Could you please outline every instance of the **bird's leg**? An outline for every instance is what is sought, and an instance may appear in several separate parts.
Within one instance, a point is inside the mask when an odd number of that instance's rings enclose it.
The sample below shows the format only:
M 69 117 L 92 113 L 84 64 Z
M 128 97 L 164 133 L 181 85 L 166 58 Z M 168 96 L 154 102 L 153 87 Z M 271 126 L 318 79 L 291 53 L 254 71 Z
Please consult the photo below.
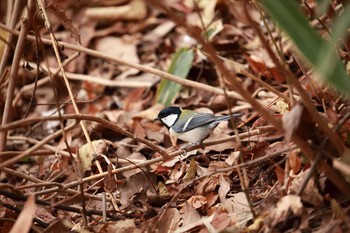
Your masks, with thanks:
M 205 148 L 205 146 L 203 142 L 203 141 L 202 141 L 198 143 L 204 151 Z
M 195 142 L 193 143 L 189 143 L 180 147 L 180 150 L 183 150 L 183 152 L 181 156 L 185 156 L 187 153 L 187 149 L 190 147 L 200 145 L 202 149 L 203 147 L 204 149 L 204 145 L 203 142 Z

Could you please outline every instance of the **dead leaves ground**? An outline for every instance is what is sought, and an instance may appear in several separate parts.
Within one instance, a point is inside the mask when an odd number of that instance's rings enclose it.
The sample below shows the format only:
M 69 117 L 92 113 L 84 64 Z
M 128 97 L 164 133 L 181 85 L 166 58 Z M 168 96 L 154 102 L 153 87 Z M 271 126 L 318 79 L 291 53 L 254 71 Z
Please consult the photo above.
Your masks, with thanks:
M 318 159 L 330 164 L 337 151 L 306 110 L 298 93 L 289 89 L 284 76 L 271 59 L 243 11 L 244 3 L 224 1 L 167 1 L 171 10 L 181 13 L 187 24 L 195 25 L 209 32 L 207 39 L 228 68 L 235 71 L 241 88 L 255 98 L 277 119 L 283 119 L 284 134 L 275 130 L 242 98 L 231 87 L 230 82 L 220 83 L 220 74 L 200 45 L 164 12 L 147 1 L 137 0 L 127 1 L 77 2 L 63 1 L 46 1 L 45 7 L 55 39 L 95 50 L 100 53 L 85 52 L 74 46 L 69 49 L 59 46 L 59 53 L 77 105 L 81 114 L 77 114 L 60 73 L 50 42 L 39 39 L 49 37 L 38 8 L 29 18 L 32 36 L 35 28 L 39 41 L 27 40 L 16 79 L 10 121 L 0 127 L 1 131 L 8 130 L 6 146 L 1 153 L 1 199 L 0 224 L 2 232 L 69 232 L 323 232 L 349 232 L 349 194 L 339 191 L 323 172 L 314 172 L 314 161 L 310 162 L 293 142 L 293 134 L 303 135 L 302 139 L 311 143 Z M 127 64 L 137 64 L 166 72 L 176 50 L 189 46 L 196 53 L 187 79 L 197 82 L 198 88 L 189 87 L 187 82 L 175 98 L 175 105 L 200 111 L 212 111 L 216 114 L 228 114 L 228 106 L 232 106 L 231 112 L 243 112 L 242 121 L 237 123 L 236 137 L 234 127 L 226 122 L 219 125 L 208 140 L 206 148 L 193 147 L 185 154 L 177 150 L 166 129 L 153 120 L 162 106 L 156 104 L 156 89 L 161 77 L 157 74 L 136 69 Z M 286 64 L 300 81 L 320 115 L 326 119 L 328 124 L 337 127 L 342 145 L 349 146 L 348 102 L 315 80 L 312 73 L 303 73 L 308 67 L 301 63 L 290 42 L 268 21 L 272 37 L 282 49 Z M 11 67 L 10 61 L 1 76 L 0 104 L 3 117 L 9 80 L 8 73 Z M 208 87 L 224 87 L 238 98 L 229 98 L 201 88 L 199 84 L 204 84 Z M 249 15 L 254 22 L 261 23 L 261 15 L 253 5 L 249 5 Z M 87 126 L 90 145 L 80 126 L 74 119 Z M 1 1 L 1 15 L 12 16 L 3 10 L 11 1 Z M 115 57 L 127 62 L 120 65 L 108 58 Z M 267 35 L 266 26 L 260 23 L 260 31 Z M 8 33 L 1 26 L 1 36 L 6 39 Z M 333 1 L 333 7 L 343 7 L 339 1 Z M 63 127 L 68 127 L 63 134 L 58 134 Z M 345 174 L 350 169 L 346 166 L 341 171 Z M 312 7 L 316 8 L 314 1 L 307 1 Z M 340 160 L 339 168 L 348 162 Z M 21 158 L 10 163 L 10 158 Z M 318 27 L 321 34 L 326 32 Z

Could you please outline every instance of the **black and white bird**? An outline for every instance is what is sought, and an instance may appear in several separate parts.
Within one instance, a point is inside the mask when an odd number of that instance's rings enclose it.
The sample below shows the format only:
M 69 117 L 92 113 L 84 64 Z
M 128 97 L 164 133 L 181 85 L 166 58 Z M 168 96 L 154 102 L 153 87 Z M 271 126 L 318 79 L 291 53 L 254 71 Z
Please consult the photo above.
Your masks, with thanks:
M 159 112 L 158 117 L 154 120 L 160 120 L 169 130 L 170 135 L 187 142 L 194 144 L 198 144 L 203 142 L 210 134 L 214 129 L 221 121 L 225 121 L 230 119 L 231 117 L 236 118 L 243 115 L 239 113 L 231 115 L 221 116 L 215 116 L 214 114 L 206 113 L 199 113 L 194 111 L 188 110 L 184 110 L 179 107 L 171 106 L 166 108 Z

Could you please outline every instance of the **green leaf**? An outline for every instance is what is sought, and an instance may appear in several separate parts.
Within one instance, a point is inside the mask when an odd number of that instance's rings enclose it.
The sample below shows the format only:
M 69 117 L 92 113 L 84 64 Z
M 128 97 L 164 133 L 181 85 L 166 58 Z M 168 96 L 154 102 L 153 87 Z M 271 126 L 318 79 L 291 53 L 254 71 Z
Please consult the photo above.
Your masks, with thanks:
M 318 73 L 323 76 L 328 83 L 332 85 L 338 90 L 350 96 L 350 80 L 340 59 L 336 52 L 336 45 L 334 42 L 340 38 L 333 39 L 329 42 L 325 40 L 313 29 L 309 25 L 308 21 L 299 9 L 297 1 L 291 0 L 275 1 L 277 0 L 262 0 L 263 4 L 270 15 L 288 35 L 308 61 L 312 64 Z M 332 26 L 335 30 L 334 35 L 339 36 L 344 34 L 344 28 L 349 25 L 350 17 L 349 7 L 345 12 L 335 20 L 336 23 Z
M 194 58 L 194 53 L 192 49 L 186 48 L 180 48 L 173 56 L 171 64 L 169 68 L 168 73 L 175 75 L 182 78 L 186 78 L 189 72 L 192 65 L 192 62 Z M 167 80 L 163 79 L 160 83 L 158 87 L 156 95 L 157 103 L 160 103 L 166 106 L 168 106 L 172 104 L 177 96 L 182 86 L 180 84 Z

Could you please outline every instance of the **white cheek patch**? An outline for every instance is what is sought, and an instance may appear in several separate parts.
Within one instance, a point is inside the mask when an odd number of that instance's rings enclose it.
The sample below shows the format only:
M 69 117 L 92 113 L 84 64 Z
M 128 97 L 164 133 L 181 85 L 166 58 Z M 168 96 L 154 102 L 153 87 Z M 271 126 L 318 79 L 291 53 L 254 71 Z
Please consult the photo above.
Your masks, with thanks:
M 178 117 L 178 115 L 176 114 L 173 114 L 169 115 L 161 119 L 163 123 L 169 127 L 173 126 L 175 123 Z

